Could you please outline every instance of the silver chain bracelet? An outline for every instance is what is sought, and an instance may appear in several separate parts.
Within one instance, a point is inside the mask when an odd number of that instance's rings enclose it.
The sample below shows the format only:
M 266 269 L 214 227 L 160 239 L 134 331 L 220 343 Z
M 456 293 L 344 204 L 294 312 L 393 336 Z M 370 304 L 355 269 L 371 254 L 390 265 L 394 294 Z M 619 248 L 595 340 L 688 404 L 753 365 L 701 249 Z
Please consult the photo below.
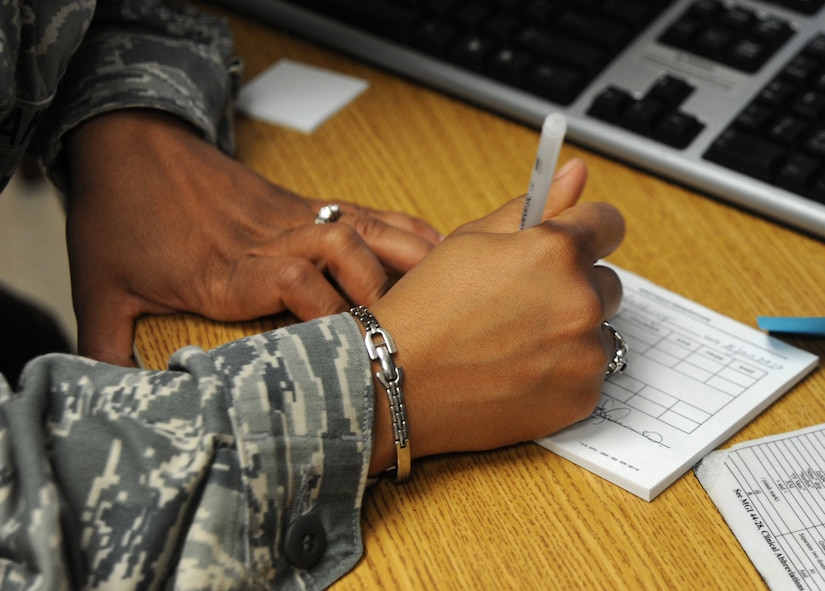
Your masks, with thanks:
M 389 401 L 396 451 L 396 467 L 388 470 L 387 474 L 399 482 L 407 479 L 410 473 L 411 465 L 411 459 L 406 408 L 401 387 L 401 383 L 403 379 L 403 369 L 395 365 L 393 357 L 397 350 L 390 334 L 380 326 L 373 314 L 364 306 L 358 306 L 350 309 L 350 314 L 361 322 L 365 329 L 366 335 L 364 341 L 370 359 L 379 361 L 382 369 L 374 374 L 386 391 Z

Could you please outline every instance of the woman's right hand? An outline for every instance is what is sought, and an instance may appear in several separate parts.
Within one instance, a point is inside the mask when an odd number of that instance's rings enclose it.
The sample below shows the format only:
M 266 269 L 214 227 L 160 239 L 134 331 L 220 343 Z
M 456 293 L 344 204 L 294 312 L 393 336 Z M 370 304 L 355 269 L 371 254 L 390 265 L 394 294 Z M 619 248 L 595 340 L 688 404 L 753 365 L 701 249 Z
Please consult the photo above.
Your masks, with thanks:
M 576 159 L 557 174 L 542 225 L 518 231 L 524 198 L 515 199 L 490 215 L 462 226 L 435 248 L 370 309 L 393 337 L 398 349 L 396 363 L 404 369 L 403 389 L 408 413 L 412 457 L 448 452 L 490 449 L 542 437 L 589 415 L 598 401 L 607 365 L 615 353 L 615 341 L 601 324 L 618 310 L 622 292 L 620 280 L 613 270 L 595 263 L 618 247 L 624 235 L 624 219 L 613 206 L 603 203 L 576 203 L 584 185 L 587 169 Z M 377 386 L 375 423 L 376 437 L 371 474 L 393 465 L 395 455 L 386 394 Z

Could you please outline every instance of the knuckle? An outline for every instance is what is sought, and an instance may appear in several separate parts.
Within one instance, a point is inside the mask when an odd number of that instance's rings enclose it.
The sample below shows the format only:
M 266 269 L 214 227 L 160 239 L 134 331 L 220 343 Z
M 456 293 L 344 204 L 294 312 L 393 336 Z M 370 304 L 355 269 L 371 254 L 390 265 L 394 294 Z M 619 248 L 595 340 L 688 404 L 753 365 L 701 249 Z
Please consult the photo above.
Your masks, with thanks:
M 601 345 L 601 326 L 605 318 L 606 310 L 606 304 L 589 282 L 582 281 L 578 283 L 577 288 L 570 291 L 566 303 L 567 309 L 565 313 L 564 329 L 570 342 L 578 343 L 580 348 L 585 353 L 594 349 L 597 345 Z
M 549 227 L 551 231 L 551 237 L 548 241 L 548 247 L 553 249 L 557 256 L 563 260 L 576 261 L 580 258 L 583 248 L 584 243 L 587 237 L 584 229 L 579 224 L 561 223 L 552 223 Z
M 593 412 L 598 402 L 602 390 L 598 387 L 582 388 L 569 393 L 566 404 L 561 405 L 557 403 L 548 415 L 547 422 L 554 425 L 555 429 L 562 428 L 588 418 Z
M 587 371 L 587 375 L 600 377 L 604 375 L 605 369 L 609 361 L 610 354 L 603 341 L 600 334 L 595 335 L 583 356 L 582 362 Z
M 389 227 L 386 223 L 377 217 L 365 215 L 357 215 L 351 220 L 352 227 L 360 236 L 367 237 L 378 237 L 385 233 Z
M 332 315 L 345 312 L 350 308 L 343 299 L 330 299 L 321 301 L 318 304 L 318 316 L 320 317 Z
M 317 272 L 314 266 L 308 261 L 304 259 L 296 258 L 281 267 L 278 272 L 277 280 L 282 289 L 287 292 L 292 292 L 300 290 L 305 283 L 309 280 L 309 275 Z
M 592 414 L 598 402 L 601 393 L 599 388 L 593 390 L 580 396 L 580 403 L 572 414 L 571 424 L 587 418 Z
M 320 238 L 323 244 L 323 248 L 329 252 L 351 252 L 362 247 L 363 243 L 358 231 L 354 228 L 347 225 L 338 223 L 325 226 Z
M 606 310 L 605 303 L 592 285 L 588 283 L 588 288 L 584 289 L 577 299 L 577 314 L 583 329 L 590 330 L 601 325 L 604 319 Z

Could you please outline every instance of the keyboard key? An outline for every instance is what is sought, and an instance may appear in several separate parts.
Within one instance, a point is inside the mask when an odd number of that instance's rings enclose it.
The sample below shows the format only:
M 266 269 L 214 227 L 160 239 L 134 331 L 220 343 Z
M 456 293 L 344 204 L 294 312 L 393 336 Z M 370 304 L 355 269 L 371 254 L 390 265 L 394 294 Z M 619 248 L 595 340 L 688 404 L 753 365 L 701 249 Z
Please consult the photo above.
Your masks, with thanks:
M 450 54 L 451 61 L 465 66 L 474 70 L 482 70 L 485 64 L 487 56 L 499 46 L 490 39 L 479 35 L 472 34 L 468 34 L 460 37 L 453 43 Z
M 527 87 L 543 97 L 563 105 L 567 105 L 571 103 L 580 91 L 586 80 L 580 71 L 562 66 L 548 63 L 540 63 L 533 67 L 527 77 Z
M 805 55 L 801 55 L 794 58 L 781 72 L 782 77 L 795 83 L 803 84 L 810 80 L 820 69 L 820 61 L 811 57 Z
M 670 26 L 658 40 L 667 45 L 682 49 L 687 49 L 693 46 L 693 39 L 701 32 L 702 22 L 698 19 L 682 18 Z
M 825 160 L 825 129 L 817 129 L 804 144 L 804 149 L 815 156 L 819 157 L 821 159 Z
M 591 74 L 601 68 L 607 60 L 607 53 L 601 49 L 569 37 L 555 33 L 549 30 L 533 26 L 527 26 L 515 38 L 518 45 L 555 61 L 578 67 Z
M 732 129 L 728 129 L 715 141 L 703 156 L 709 160 L 759 179 L 770 182 L 774 172 L 780 160 L 786 155 L 786 151 L 781 145 L 748 133 Z
M 735 37 L 732 31 L 718 26 L 712 26 L 699 32 L 692 49 L 697 53 L 703 56 L 718 60 L 727 53 L 727 49 L 733 42 Z
M 503 10 L 510 12 L 514 12 L 523 4 L 525 0 L 493 0 L 490 2 L 497 7 Z
M 575 37 L 589 41 L 597 45 L 604 46 L 614 51 L 624 46 L 630 36 L 630 29 L 593 16 L 585 13 L 570 11 L 565 11 L 554 19 L 553 26 Z
M 803 53 L 812 57 L 820 61 L 825 61 L 825 34 L 821 34 L 814 38 L 806 47 Z
M 424 5 L 426 12 L 435 17 L 445 17 L 453 11 L 459 3 L 459 0 L 424 0 Z
M 651 135 L 660 118 L 665 114 L 665 106 L 660 102 L 653 99 L 646 98 L 634 101 L 625 109 L 620 121 L 620 125 L 630 130 L 643 135 Z
M 586 114 L 613 124 L 618 124 L 622 117 L 626 108 L 633 103 L 633 97 L 627 92 L 616 87 L 611 86 L 600 93 L 594 100 Z
M 803 154 L 793 154 L 781 168 L 777 176 L 776 184 L 781 187 L 798 194 L 803 195 L 807 195 L 814 178 L 822 167 L 820 161 L 810 156 Z
M 807 123 L 799 119 L 789 116 L 783 116 L 773 125 L 768 129 L 768 137 L 780 143 L 788 145 L 793 144 L 807 131 L 809 127 Z
M 825 111 L 825 93 L 813 91 L 808 91 L 799 96 L 792 106 L 793 112 L 803 117 L 811 119 L 818 119 Z
M 763 105 L 756 103 L 752 103 L 741 112 L 737 117 L 734 123 L 735 126 L 746 131 L 756 132 L 763 128 L 773 115 L 773 111 L 769 108 Z
M 452 20 L 460 26 L 469 29 L 474 30 L 480 26 L 490 14 L 490 9 L 483 4 L 475 3 L 465 3 L 456 8 L 452 15 Z
M 423 51 L 441 56 L 446 54 L 450 43 L 457 33 L 458 30 L 452 25 L 443 22 L 430 20 L 417 27 L 413 33 L 413 42 L 414 46 Z
M 491 75 L 500 80 L 519 86 L 523 83 L 523 74 L 528 67 L 534 60 L 530 54 L 516 50 L 505 48 L 494 53 L 487 65 L 487 70 Z
M 696 117 L 685 113 L 673 111 L 668 113 L 660 120 L 653 133 L 653 138 L 670 146 L 681 149 L 687 147 L 704 127 Z
M 698 0 L 691 5 L 686 14 L 704 20 L 708 20 L 721 13 L 724 7 L 720 0 Z
M 668 75 L 659 77 L 648 92 L 648 96 L 664 103 L 669 107 L 673 108 L 679 105 L 693 92 L 694 88 L 683 79 Z
M 606 16 L 619 22 L 625 23 L 633 28 L 633 30 L 639 30 L 646 24 L 651 21 L 656 12 L 655 7 L 655 3 L 644 2 L 643 0 L 607 0 L 604 4 L 603 9 Z
M 818 176 L 813 185 L 812 189 L 808 196 L 818 202 L 825 204 L 825 174 Z
M 796 91 L 796 87 L 791 83 L 785 80 L 777 79 L 768 84 L 760 93 L 758 97 L 759 101 L 769 106 L 776 108 L 780 108 L 793 97 Z
M 793 34 L 793 30 L 788 22 L 772 16 L 759 20 L 753 28 L 753 34 L 755 38 L 764 40 L 772 45 L 777 47 L 786 41 Z
M 550 22 L 555 15 L 560 11 L 561 7 L 560 3 L 550 0 L 529 0 L 526 4 L 522 6 L 522 13 L 525 18 L 532 22 L 545 23 Z
M 799 11 L 804 14 L 815 14 L 823 5 L 823 0 L 783 0 L 781 4 L 793 10 Z
M 508 14 L 498 13 L 486 21 L 483 28 L 485 34 L 499 41 L 505 41 L 511 38 L 520 25 L 520 20 L 515 16 Z
M 735 6 L 723 13 L 719 21 L 724 27 L 740 31 L 744 31 L 755 21 L 755 15 L 753 11 L 739 6 Z
M 418 12 L 410 8 L 378 0 L 361 0 L 347 4 L 343 6 L 336 0 L 306 0 L 305 4 L 310 8 L 315 8 L 327 13 L 349 24 L 403 43 L 408 40 L 410 30 L 419 17 Z
M 760 43 L 750 39 L 742 39 L 732 47 L 723 61 L 727 64 L 746 72 L 756 72 L 771 54 L 771 48 L 765 44 Z

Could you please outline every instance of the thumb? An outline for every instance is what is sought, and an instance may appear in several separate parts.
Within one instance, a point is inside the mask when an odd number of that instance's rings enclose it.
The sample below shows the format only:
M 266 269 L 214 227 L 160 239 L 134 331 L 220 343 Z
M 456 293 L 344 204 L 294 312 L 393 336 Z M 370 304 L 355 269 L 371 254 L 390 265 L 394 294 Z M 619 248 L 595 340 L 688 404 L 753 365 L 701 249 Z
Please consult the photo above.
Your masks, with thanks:
M 481 218 L 465 223 L 456 229 L 451 235 L 457 235 L 475 232 L 504 233 L 510 233 L 517 229 L 524 204 L 524 196 L 516 198 L 512 199 L 494 211 Z
M 585 162 L 577 157 L 566 163 L 554 176 L 547 203 L 543 213 L 543 222 L 574 206 L 578 202 L 587 180 L 587 168 Z M 474 231 L 502 233 L 509 233 L 518 228 L 524 205 L 525 195 L 511 200 L 495 211 L 482 218 L 470 222 L 458 228 L 453 234 L 457 234 Z
M 577 157 L 569 161 L 555 174 L 548 198 L 548 203 L 545 209 L 543 219 L 546 220 L 557 215 L 575 205 L 578 201 L 583 191 L 587 178 L 587 168 L 585 162 Z
M 133 368 L 136 364 L 133 354 L 134 330 L 134 324 L 139 314 L 131 311 L 124 305 L 117 306 L 112 302 L 102 302 L 98 300 L 94 305 L 89 305 L 76 309 L 78 328 L 78 353 L 82 356 L 112 364 Z

